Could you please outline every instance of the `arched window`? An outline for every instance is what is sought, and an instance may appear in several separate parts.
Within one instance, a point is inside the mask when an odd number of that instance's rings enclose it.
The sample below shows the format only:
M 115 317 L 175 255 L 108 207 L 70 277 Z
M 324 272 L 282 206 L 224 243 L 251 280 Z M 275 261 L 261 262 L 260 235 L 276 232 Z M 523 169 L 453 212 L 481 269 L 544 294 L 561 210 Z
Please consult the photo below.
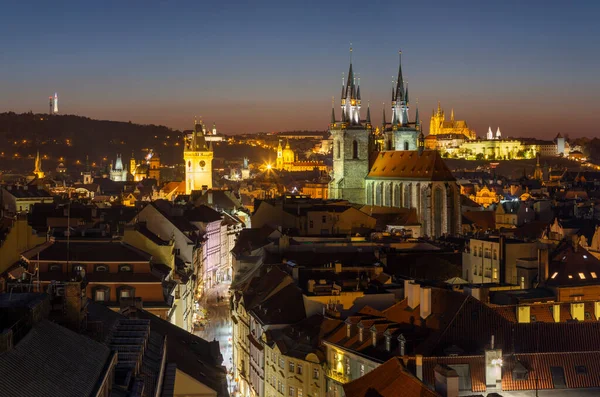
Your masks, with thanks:
M 409 143 L 410 142 L 406 141 L 404 143 L 404 150 L 409 150 Z
M 341 157 L 341 148 L 340 141 L 337 141 L 337 148 L 336 146 L 337 154 L 337 158 L 340 159 Z
M 191 168 L 191 161 L 188 161 L 188 168 L 192 169 Z
M 358 159 L 358 143 L 355 139 L 353 142 L 353 154 L 352 158 L 354 159 Z

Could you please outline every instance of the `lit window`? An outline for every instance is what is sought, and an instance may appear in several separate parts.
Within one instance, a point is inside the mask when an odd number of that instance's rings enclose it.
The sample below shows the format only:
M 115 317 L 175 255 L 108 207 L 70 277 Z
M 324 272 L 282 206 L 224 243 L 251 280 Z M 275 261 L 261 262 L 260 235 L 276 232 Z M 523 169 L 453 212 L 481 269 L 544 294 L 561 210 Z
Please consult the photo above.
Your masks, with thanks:
M 585 274 L 580 272 L 579 274 L 578 272 L 578 274 L 581 280 L 582 279 L 586 279 Z
M 555 279 L 557 277 L 558 273 L 559 272 L 554 272 L 551 277 L 551 279 Z
M 297 374 L 301 375 L 303 372 L 303 368 L 301 364 L 298 364 L 297 367 Z
M 360 375 L 361 377 L 364 376 L 365 372 L 365 369 L 364 364 L 360 364 Z
M 128 290 L 121 290 L 120 295 L 121 298 L 129 298 L 130 296 L 130 291 Z
M 98 290 L 96 291 L 95 292 L 95 300 L 98 301 L 105 301 L 105 291 L 103 290 Z
M 294 363 L 290 361 L 289 364 L 289 372 L 292 372 L 292 374 L 295 370 L 295 365 Z
M 303 397 L 303 393 L 302 388 L 298 388 L 297 392 L 297 396 L 299 397 Z
M 597 278 L 597 274 L 594 272 L 590 272 L 590 273 L 592 277 L 592 278 L 596 279 Z
M 571 279 L 574 277 L 572 275 L 568 275 L 568 278 Z
M 319 370 L 315 368 L 314 370 L 313 368 L 313 379 L 319 379 Z
M 584 259 L 588 259 L 587 255 L 583 255 L 583 257 Z

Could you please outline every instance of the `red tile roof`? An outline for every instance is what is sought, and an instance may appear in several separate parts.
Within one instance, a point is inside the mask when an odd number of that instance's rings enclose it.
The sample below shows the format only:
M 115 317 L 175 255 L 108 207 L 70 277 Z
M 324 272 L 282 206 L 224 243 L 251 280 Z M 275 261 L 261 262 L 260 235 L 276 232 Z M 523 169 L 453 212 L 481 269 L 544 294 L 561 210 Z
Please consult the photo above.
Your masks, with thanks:
M 455 178 L 445 164 L 438 151 L 425 151 L 420 155 L 415 151 L 383 151 L 378 153 L 367 177 L 370 178 L 392 178 L 435 181 L 455 181 Z
M 344 390 L 346 397 L 361 397 L 370 396 L 393 397 L 438 397 L 439 394 L 430 389 L 406 369 L 400 359 L 396 357 L 387 361 L 362 377 L 344 385 Z

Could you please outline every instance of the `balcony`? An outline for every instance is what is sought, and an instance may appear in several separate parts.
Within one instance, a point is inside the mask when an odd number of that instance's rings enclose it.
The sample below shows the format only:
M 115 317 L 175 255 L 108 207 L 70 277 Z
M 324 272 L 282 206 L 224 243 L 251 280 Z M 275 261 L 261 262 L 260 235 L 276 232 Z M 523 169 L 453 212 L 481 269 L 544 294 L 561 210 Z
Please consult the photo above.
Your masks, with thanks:
M 325 373 L 327 377 L 341 384 L 349 383 L 352 379 L 348 376 L 343 373 L 344 372 L 339 372 L 333 369 L 328 365 L 325 365 Z

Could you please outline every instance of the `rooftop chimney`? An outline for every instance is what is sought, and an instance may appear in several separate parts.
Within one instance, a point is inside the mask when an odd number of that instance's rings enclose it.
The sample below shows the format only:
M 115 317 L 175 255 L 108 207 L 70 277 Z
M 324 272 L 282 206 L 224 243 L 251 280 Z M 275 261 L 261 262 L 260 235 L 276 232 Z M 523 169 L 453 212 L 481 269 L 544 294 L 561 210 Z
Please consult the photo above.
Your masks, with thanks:
M 549 276 L 549 254 L 547 246 L 544 244 L 540 244 L 538 250 L 538 260 L 539 282 L 544 283 L 548 280 Z
M 408 286 L 409 293 L 408 296 L 408 305 L 411 309 L 415 309 L 420 303 L 420 285 L 413 282 L 411 282 Z
M 420 318 L 425 319 L 430 315 L 432 311 L 432 295 L 431 297 L 432 291 L 431 287 L 427 286 L 420 289 Z
M 434 369 L 435 383 L 435 391 L 439 394 L 444 397 L 457 397 L 459 394 L 459 377 L 456 371 L 447 365 L 443 364 L 437 364 Z

